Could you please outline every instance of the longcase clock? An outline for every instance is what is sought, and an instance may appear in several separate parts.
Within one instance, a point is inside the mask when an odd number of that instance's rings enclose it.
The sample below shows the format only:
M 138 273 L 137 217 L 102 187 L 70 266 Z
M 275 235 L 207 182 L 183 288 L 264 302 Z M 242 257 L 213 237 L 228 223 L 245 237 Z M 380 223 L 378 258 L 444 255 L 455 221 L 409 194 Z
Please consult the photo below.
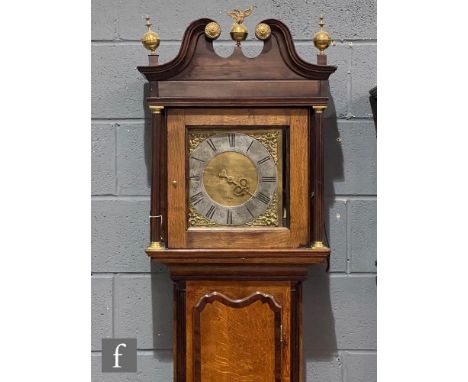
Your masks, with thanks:
M 233 54 L 227 58 L 218 57 L 213 48 L 213 42 L 220 34 L 220 25 L 210 19 L 200 19 L 189 25 L 184 35 L 179 54 L 170 62 L 160 65 L 155 51 L 159 44 L 159 36 L 151 30 L 150 21 L 142 43 L 150 50 L 149 65 L 137 67 L 149 82 L 146 100 L 151 117 L 152 135 L 152 181 L 150 222 L 151 242 L 146 252 L 153 260 L 167 265 L 174 284 L 174 382 L 210 382 L 252 381 L 301 382 L 301 283 L 307 276 L 308 265 L 327 262 L 330 251 L 324 240 L 323 147 L 324 111 L 328 104 L 328 78 L 337 68 L 327 65 L 323 51 L 330 43 L 330 37 L 322 30 L 315 35 L 314 43 L 320 50 L 317 64 L 307 63 L 296 53 L 290 32 L 282 22 L 270 18 L 257 25 L 255 34 L 263 43 L 263 51 L 255 58 L 244 57 L 241 44 L 248 32 L 242 22 L 250 10 L 229 12 L 235 21 L 230 34 L 235 43 Z

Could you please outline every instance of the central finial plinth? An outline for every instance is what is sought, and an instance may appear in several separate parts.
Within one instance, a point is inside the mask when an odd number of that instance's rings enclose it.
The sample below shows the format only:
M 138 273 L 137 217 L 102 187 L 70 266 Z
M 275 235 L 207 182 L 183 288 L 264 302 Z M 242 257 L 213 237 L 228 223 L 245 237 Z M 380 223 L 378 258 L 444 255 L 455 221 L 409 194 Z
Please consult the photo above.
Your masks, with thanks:
M 231 38 L 235 41 L 237 46 L 239 47 L 242 41 L 246 39 L 248 35 L 248 30 L 243 24 L 245 17 L 251 15 L 253 10 L 253 6 L 250 6 L 249 8 L 243 11 L 237 9 L 227 12 L 228 15 L 232 17 L 235 21 L 232 27 L 230 32 Z

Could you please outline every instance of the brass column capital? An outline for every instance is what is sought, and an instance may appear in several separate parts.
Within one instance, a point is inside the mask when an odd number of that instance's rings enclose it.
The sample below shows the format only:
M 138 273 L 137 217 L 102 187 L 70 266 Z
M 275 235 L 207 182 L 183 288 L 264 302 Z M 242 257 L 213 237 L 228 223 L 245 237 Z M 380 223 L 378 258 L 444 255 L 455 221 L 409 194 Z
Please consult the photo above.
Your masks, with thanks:
M 160 114 L 161 112 L 164 108 L 164 106 L 158 106 L 150 105 L 149 107 L 149 111 L 150 110 L 152 114 Z
M 312 106 L 315 112 L 317 113 L 321 113 L 328 107 L 324 105 L 314 105 Z

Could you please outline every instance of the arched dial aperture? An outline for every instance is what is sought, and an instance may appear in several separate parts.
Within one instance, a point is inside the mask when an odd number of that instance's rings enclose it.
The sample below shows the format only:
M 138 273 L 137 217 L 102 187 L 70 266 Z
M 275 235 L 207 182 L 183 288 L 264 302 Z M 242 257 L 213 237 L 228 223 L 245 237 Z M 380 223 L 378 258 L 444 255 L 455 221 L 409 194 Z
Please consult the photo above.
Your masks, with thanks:
M 277 186 L 277 167 L 270 153 L 261 142 L 248 135 L 240 133 L 219 133 L 208 138 L 201 142 L 189 156 L 189 201 L 199 214 L 218 225 L 234 226 L 243 225 L 255 219 L 266 211 L 274 197 Z

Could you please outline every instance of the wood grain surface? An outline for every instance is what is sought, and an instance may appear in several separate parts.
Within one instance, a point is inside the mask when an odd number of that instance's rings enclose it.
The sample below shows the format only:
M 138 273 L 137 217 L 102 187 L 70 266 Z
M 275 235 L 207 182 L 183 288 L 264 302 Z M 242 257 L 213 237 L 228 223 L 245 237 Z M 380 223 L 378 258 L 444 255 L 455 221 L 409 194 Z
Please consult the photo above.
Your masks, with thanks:
M 228 97 L 243 98 L 247 95 L 251 97 L 257 97 L 261 96 L 268 97 L 284 97 L 285 94 L 295 94 L 296 97 L 307 97 L 311 94 L 318 93 L 320 89 L 320 81 L 315 81 L 293 80 L 288 81 L 282 80 L 265 80 L 257 81 L 251 80 L 249 88 L 247 92 L 245 86 L 242 82 L 220 80 L 216 81 L 210 81 L 210 97 Z M 187 97 L 191 96 L 197 98 L 200 96 L 200 88 L 206 85 L 206 81 L 197 81 L 192 80 L 188 81 L 167 81 L 159 83 L 159 97 Z
M 290 381 L 290 349 L 289 344 L 291 287 L 290 282 L 277 282 L 269 283 L 254 281 L 235 282 L 231 281 L 187 281 L 186 329 L 187 341 L 186 376 L 188 382 L 223 382 Z
M 230 382 L 235 381 L 243 382 L 262 381 L 279 381 L 281 370 L 281 307 L 277 304 L 272 296 L 257 292 L 241 300 L 233 300 L 217 292 L 212 292 L 201 299 L 194 308 L 193 315 L 194 328 L 193 332 L 194 360 L 194 378 L 195 382 L 208 381 Z
M 168 248 L 295 248 L 307 246 L 309 239 L 309 218 L 307 213 L 309 202 L 307 195 L 309 170 L 308 153 L 308 109 L 255 109 L 171 109 L 168 113 L 168 209 Z M 289 199 L 290 227 L 256 228 L 220 228 L 188 229 L 187 224 L 188 208 L 186 182 L 187 172 L 186 129 L 204 126 L 202 128 L 225 126 L 234 130 L 240 126 L 248 126 L 252 128 L 256 126 L 285 126 L 289 129 L 290 145 L 287 149 L 289 153 Z
M 184 110 L 178 109 L 173 109 L 168 112 L 167 126 L 168 148 L 168 181 L 167 185 L 168 213 L 168 248 L 185 248 L 187 239 L 184 233 L 187 229 L 186 183 L 185 170 L 186 172 L 185 143 L 184 114 Z
M 237 80 L 261 79 L 268 80 L 304 79 L 315 80 L 326 80 L 337 68 L 333 66 L 313 64 L 303 60 L 295 50 L 293 39 L 289 30 L 280 20 L 270 19 L 262 21 L 271 27 L 272 37 L 264 42 L 263 50 L 258 56 L 252 59 L 245 56 L 240 47 L 236 47 L 232 55 L 226 58 L 217 55 L 213 47 L 213 41 L 206 39 L 204 35 L 204 28 L 211 20 L 206 18 L 197 20 L 191 23 L 185 32 L 178 55 L 171 61 L 163 65 L 139 66 L 138 69 L 149 81 L 172 80 L 211 80 L 215 79 L 224 80 L 228 79 Z

